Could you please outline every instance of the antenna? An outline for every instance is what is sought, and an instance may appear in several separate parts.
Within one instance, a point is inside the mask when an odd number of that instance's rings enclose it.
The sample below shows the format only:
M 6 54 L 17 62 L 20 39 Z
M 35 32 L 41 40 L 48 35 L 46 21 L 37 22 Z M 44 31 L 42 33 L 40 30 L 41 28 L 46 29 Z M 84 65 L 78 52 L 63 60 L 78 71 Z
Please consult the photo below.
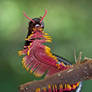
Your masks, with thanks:
M 27 16 L 25 12 L 24 11 L 24 16 L 28 19 L 34 23 L 35 23 L 35 21 Z
M 41 18 L 40 23 L 42 22 L 44 18 L 47 14 L 47 10 L 45 10 L 45 13 L 43 17 Z

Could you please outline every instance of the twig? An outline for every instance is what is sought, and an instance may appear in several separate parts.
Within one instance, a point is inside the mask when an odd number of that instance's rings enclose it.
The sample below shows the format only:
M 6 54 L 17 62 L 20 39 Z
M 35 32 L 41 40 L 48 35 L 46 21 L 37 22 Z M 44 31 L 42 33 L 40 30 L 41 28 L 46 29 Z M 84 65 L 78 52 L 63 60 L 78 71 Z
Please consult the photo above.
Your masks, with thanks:
M 40 88 L 41 90 L 45 87 L 46 88 L 48 88 L 49 83 L 51 86 L 56 84 L 57 85 L 61 83 L 63 84 L 61 85 L 68 84 L 75 84 L 77 82 L 87 80 L 92 79 L 92 60 L 88 59 L 85 59 L 82 63 L 73 65 L 72 67 L 64 71 L 59 72 L 53 75 L 48 77 L 43 80 L 35 81 L 26 83 L 20 86 L 19 91 L 20 92 L 35 92 L 36 88 Z

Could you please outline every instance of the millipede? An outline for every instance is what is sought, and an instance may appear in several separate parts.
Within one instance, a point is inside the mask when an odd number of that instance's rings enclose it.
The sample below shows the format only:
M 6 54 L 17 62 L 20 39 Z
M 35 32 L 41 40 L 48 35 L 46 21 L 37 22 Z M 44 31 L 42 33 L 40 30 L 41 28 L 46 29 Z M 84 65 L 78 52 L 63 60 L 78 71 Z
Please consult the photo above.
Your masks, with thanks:
M 45 17 L 47 13 L 47 10 L 45 10 L 45 14 L 41 17 L 35 18 L 31 18 L 26 15 L 26 13 L 24 13 L 24 16 L 29 20 L 28 33 L 25 39 L 25 42 L 23 50 L 22 50 L 17 53 L 21 56 L 21 55 L 25 55 L 24 56 L 22 60 L 22 63 L 26 70 L 37 77 L 42 77 L 45 73 L 46 76 L 50 76 L 56 73 L 67 69 L 71 67 L 71 63 L 66 59 L 54 53 L 52 53 L 50 47 L 47 47 L 49 46 L 43 44 L 43 43 L 52 42 L 52 39 L 50 35 L 49 37 L 48 33 L 45 33 L 44 30 L 44 24 L 43 20 Z M 63 87 L 62 83 L 58 84 L 59 85 L 53 84 L 54 85 L 48 84 L 48 86 L 47 87 L 39 88 L 39 87 L 35 89 L 35 92 L 81 92 L 81 88 L 82 86 L 81 82 L 78 82 L 78 83 L 70 85 L 71 84 L 65 84 Z

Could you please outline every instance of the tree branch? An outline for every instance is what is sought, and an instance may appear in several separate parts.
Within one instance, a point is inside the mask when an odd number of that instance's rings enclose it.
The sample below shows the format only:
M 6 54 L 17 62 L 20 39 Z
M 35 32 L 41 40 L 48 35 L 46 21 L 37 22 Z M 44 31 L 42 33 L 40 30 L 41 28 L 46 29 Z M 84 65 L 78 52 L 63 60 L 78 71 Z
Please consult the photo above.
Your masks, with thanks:
M 61 83 L 63 84 L 61 85 L 68 84 L 75 84 L 77 82 L 87 80 L 92 79 L 92 60 L 90 59 L 85 59 L 82 63 L 78 64 L 72 65 L 72 67 L 68 69 L 57 73 L 51 76 L 47 77 L 43 80 L 36 81 L 30 82 L 20 85 L 19 92 L 35 92 L 36 88 L 40 88 L 42 90 L 44 87 L 47 88 L 48 88 L 48 84 L 52 85 L 51 86 L 56 84 L 57 85 Z M 43 91 L 39 91 L 41 92 Z

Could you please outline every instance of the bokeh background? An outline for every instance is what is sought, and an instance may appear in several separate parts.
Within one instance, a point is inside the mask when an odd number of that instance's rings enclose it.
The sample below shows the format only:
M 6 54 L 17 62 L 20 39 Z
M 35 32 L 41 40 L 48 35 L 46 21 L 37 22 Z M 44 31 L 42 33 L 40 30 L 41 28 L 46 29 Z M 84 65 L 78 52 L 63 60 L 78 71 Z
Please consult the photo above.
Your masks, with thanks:
M 21 61 L 22 57 L 17 56 L 17 52 L 23 48 L 25 36 L 27 35 L 28 22 L 30 22 L 23 16 L 23 12 L 24 10 L 27 14 L 29 16 L 32 18 L 42 16 L 44 13 L 44 9 L 48 9 L 48 13 L 44 20 L 45 24 L 45 32 L 49 33 L 53 38 L 53 42 L 50 44 L 48 44 L 52 49 L 53 52 L 57 53 L 57 54 L 66 58 L 72 62 L 72 63 L 76 63 L 74 61 L 74 57 L 73 53 L 75 48 L 76 50 L 77 57 L 79 53 L 81 50 L 83 53 L 82 58 L 87 57 L 92 58 L 92 0 L 0 0 L 0 92 L 18 92 L 18 87 L 19 85 L 32 80 L 35 80 L 35 77 L 31 75 L 27 72 L 25 70 L 22 66 Z M 92 92 L 92 81 L 90 80 L 83 82 L 83 88 L 82 92 Z

